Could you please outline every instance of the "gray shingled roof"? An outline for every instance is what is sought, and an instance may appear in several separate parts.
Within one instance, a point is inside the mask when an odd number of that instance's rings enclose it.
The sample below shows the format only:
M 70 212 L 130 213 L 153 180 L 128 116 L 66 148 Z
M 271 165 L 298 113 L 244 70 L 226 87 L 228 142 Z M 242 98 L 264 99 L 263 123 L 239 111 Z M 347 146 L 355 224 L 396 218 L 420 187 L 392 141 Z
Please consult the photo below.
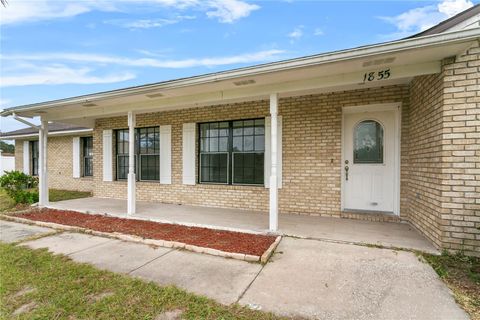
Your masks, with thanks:
M 80 130 L 91 129 L 89 128 L 83 127 L 75 125 L 68 124 L 57 122 L 53 123 L 49 123 L 49 132 L 59 132 L 63 131 Z M 38 130 L 34 128 L 29 127 L 27 128 L 21 129 L 13 131 L 8 132 L 0 133 L 0 137 L 5 137 L 21 135 L 37 134 Z

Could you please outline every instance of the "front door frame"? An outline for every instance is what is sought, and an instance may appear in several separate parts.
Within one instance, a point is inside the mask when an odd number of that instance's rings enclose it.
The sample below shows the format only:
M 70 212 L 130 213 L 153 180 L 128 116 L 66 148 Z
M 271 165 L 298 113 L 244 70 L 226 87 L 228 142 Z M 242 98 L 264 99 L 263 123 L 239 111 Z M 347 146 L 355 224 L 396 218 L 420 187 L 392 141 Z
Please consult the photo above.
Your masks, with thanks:
M 394 155 L 394 180 L 393 214 L 400 216 L 400 180 L 401 158 L 401 109 L 402 103 L 398 102 L 392 103 L 374 104 L 343 107 L 342 110 L 341 146 L 341 162 L 340 166 L 341 186 L 341 211 L 344 212 L 345 194 L 345 184 L 344 180 L 345 174 L 344 170 L 345 154 L 344 131 L 345 133 L 345 115 L 347 114 L 367 112 L 390 111 L 394 111 L 395 115 L 395 125 L 394 132 L 395 136 Z

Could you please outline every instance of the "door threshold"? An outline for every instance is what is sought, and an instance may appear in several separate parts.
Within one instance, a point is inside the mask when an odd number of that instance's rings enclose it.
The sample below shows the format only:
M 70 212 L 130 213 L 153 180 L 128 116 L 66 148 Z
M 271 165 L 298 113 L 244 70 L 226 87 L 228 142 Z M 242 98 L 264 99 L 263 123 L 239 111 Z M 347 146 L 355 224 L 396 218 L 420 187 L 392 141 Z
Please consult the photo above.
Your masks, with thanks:
M 374 215 L 376 214 L 379 215 L 398 216 L 394 213 L 389 211 L 375 211 L 371 210 L 353 209 L 343 209 L 342 212 L 349 213 L 357 213 Z

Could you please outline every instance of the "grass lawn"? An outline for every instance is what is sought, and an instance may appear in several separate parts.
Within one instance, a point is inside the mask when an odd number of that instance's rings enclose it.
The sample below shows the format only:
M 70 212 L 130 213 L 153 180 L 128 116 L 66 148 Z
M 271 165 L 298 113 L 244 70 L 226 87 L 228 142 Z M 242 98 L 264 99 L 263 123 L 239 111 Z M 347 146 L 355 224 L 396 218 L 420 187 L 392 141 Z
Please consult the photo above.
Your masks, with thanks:
M 90 197 L 92 196 L 91 192 L 74 191 L 64 190 L 54 189 L 50 189 L 49 192 L 49 200 L 53 202 L 66 200 L 82 198 Z
M 52 202 L 74 199 L 90 197 L 92 196 L 90 192 L 75 191 L 54 189 L 49 189 L 49 200 Z M 3 188 L 0 188 L 0 212 L 5 212 L 17 210 L 22 210 L 29 206 L 27 205 L 21 205 L 16 206 L 14 201 L 10 197 Z
M 0 212 L 6 211 L 14 207 L 15 205 L 14 201 L 10 198 L 10 196 L 6 193 L 4 189 L 0 188 Z
M 456 300 L 470 315 L 473 320 L 480 320 L 480 258 L 469 257 L 459 254 L 455 255 L 444 253 L 440 256 L 425 254 L 422 255 L 454 293 Z
M 76 263 L 64 256 L 53 255 L 45 250 L 36 250 L 0 243 L 0 319 L 9 319 L 17 316 L 21 319 L 153 319 L 164 312 L 173 311 L 182 312 L 181 317 L 187 319 L 278 319 L 271 314 L 251 310 L 237 305 L 225 306 L 206 298 L 194 295 L 173 287 L 162 287 L 123 275 L 99 270 L 89 265 Z M 25 311 L 18 314 L 18 308 Z M 16 309 L 17 314 L 13 315 Z

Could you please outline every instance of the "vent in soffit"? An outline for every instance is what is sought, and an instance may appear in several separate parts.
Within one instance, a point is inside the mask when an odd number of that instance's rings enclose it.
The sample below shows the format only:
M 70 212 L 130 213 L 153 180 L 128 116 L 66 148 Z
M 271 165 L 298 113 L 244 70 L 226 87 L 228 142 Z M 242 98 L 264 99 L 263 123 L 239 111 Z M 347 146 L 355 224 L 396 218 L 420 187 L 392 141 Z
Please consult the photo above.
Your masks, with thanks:
M 146 97 L 151 98 L 163 97 L 165 95 L 161 93 L 153 93 L 151 94 L 146 94 Z
M 234 85 L 238 86 L 242 86 L 252 84 L 254 84 L 256 81 L 252 79 L 247 79 L 249 80 L 242 80 L 233 82 L 234 84 Z
M 82 104 L 83 107 L 93 107 L 97 106 L 97 104 L 89 102 L 87 103 Z
M 379 59 L 367 61 L 363 63 L 363 67 L 377 66 L 379 65 L 392 63 L 394 62 L 396 58 L 394 57 L 389 57 L 385 58 Z

